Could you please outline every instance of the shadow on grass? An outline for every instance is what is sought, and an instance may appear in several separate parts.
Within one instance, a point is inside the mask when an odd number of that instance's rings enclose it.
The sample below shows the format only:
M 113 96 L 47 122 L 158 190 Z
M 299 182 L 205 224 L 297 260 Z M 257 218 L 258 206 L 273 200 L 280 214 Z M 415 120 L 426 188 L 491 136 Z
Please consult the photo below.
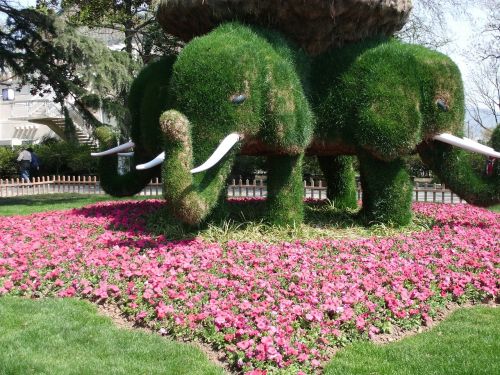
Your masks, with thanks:
M 77 208 L 94 203 L 115 200 L 123 200 L 126 198 L 115 198 L 108 195 L 89 195 L 65 193 L 54 194 L 27 196 L 16 197 L 0 198 L 0 216 L 17 215 L 28 215 L 32 213 Z M 144 197 L 129 197 L 128 200 L 133 199 L 144 199 Z
M 138 197 L 114 198 L 106 195 L 52 194 L 54 195 L 32 196 L 0 199 L 0 215 L 23 215 L 39 212 L 77 208 L 104 201 L 120 201 L 108 207 L 90 208 L 82 208 L 77 214 L 89 217 L 97 215 L 109 218 L 109 229 L 127 232 L 131 231 L 156 235 L 163 235 L 170 240 L 181 240 L 199 237 L 212 241 L 242 240 L 247 241 L 278 241 L 303 240 L 321 238 L 357 238 L 369 236 L 387 236 L 429 229 L 432 223 L 428 218 L 416 217 L 408 227 L 400 228 L 378 223 L 371 223 L 367 227 L 359 214 L 358 210 L 341 210 L 334 207 L 327 201 L 305 201 L 305 214 L 304 223 L 291 226 L 279 227 L 268 224 L 266 220 L 266 200 L 228 200 L 224 206 L 214 211 L 204 224 L 193 227 L 186 226 L 174 219 L 168 211 L 168 204 L 163 201 L 149 201 L 139 205 L 131 204 L 130 201 L 149 199 L 154 197 Z M 136 225 L 135 219 L 145 220 L 146 225 Z M 124 215 L 133 217 L 124 221 Z
M 49 196 L 42 196 L 42 198 L 39 196 L 32 196 L 9 198 L 4 198 L 0 200 L 0 206 L 12 206 L 16 205 L 35 206 L 44 206 L 48 204 L 48 203 L 57 205 L 77 202 L 78 203 L 85 203 L 90 200 L 91 201 L 98 201 L 98 199 L 91 199 L 87 196 L 75 195 L 71 195 L 63 194 L 65 195 Z
M 194 227 L 189 227 L 181 224 L 170 216 L 166 205 L 151 213 L 147 219 L 147 231 L 153 234 L 164 235 L 172 239 L 188 239 L 199 237 L 212 241 L 244 240 L 249 241 L 286 241 L 300 239 L 362 237 L 373 235 L 392 235 L 402 232 L 420 231 L 429 229 L 433 223 L 429 218 L 415 217 L 412 223 L 404 228 L 376 223 L 366 224 L 358 210 L 343 210 L 335 208 L 327 201 L 305 203 L 304 222 L 298 225 L 279 227 L 266 223 L 265 213 L 266 213 L 266 200 L 242 201 L 233 200 L 226 203 L 224 211 L 214 212 L 205 224 Z

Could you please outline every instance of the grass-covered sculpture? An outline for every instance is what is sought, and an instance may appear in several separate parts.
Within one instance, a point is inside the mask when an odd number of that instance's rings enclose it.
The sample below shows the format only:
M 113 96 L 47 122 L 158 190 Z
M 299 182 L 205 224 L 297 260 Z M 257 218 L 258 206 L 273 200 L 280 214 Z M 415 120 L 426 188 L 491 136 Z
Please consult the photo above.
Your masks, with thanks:
M 308 55 L 280 34 L 265 28 L 230 22 L 221 24 L 208 33 L 190 40 L 177 58 L 164 59 L 148 65 L 136 79 L 131 90 L 129 105 L 133 121 L 132 142 L 103 153 L 101 178 L 104 190 L 113 195 L 133 195 L 145 186 L 156 166 L 161 164 L 165 196 L 174 217 L 190 226 L 200 223 L 217 207 L 224 207 L 226 181 L 237 153 L 268 156 L 268 221 L 281 226 L 303 221 L 302 159 L 305 154 L 317 155 L 328 185 L 328 197 L 339 207 L 356 207 L 356 198 L 351 156 L 359 157 L 363 197 L 362 215 L 366 220 L 404 225 L 410 221 L 412 185 L 405 164 L 405 157 L 418 152 L 424 160 L 452 190 L 471 203 L 481 205 L 500 202 L 500 175 L 498 165 L 493 176 L 483 176 L 470 166 L 470 154 L 447 145 L 443 141 L 487 155 L 500 157 L 493 149 L 451 136 L 461 134 L 464 112 L 464 94 L 459 70 L 448 57 L 421 47 L 408 45 L 382 37 L 348 44 L 341 48 L 328 47 L 317 56 Z M 116 174 L 116 157 L 108 155 L 127 149 L 134 145 L 133 170 L 122 177 Z M 100 128 L 97 135 L 105 147 L 113 146 L 108 128 Z

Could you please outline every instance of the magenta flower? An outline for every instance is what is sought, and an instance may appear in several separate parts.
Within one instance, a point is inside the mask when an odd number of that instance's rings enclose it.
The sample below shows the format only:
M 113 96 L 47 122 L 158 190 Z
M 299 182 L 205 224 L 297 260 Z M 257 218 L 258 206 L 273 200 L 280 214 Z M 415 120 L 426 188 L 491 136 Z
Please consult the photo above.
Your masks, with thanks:
M 299 366 L 303 373 L 311 373 L 327 359 L 332 346 L 353 336 L 373 337 L 383 331 L 387 324 L 407 326 L 412 323 L 430 324 L 437 306 L 445 306 L 448 301 L 481 301 L 498 299 L 500 282 L 500 214 L 467 205 L 414 204 L 414 212 L 431 217 L 435 223 L 429 231 L 387 238 L 365 238 L 353 240 L 320 240 L 272 244 L 230 241 L 226 244 L 208 243 L 197 239 L 173 242 L 162 236 L 150 235 L 145 228 L 145 216 L 166 204 L 161 201 L 141 201 L 101 203 L 77 210 L 36 214 L 26 217 L 0 217 L 0 294 L 39 296 L 79 297 L 101 302 L 114 302 L 132 319 L 140 323 L 153 323 L 164 332 L 206 340 L 227 353 L 244 372 L 251 374 L 265 374 L 264 368 L 273 369 Z

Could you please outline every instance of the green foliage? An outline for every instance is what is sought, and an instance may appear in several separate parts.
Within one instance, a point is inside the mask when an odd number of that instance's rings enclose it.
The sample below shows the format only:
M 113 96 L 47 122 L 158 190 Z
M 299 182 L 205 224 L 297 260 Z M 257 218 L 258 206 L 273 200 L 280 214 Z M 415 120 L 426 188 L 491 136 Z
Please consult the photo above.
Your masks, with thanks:
M 97 160 L 90 155 L 92 149 L 87 145 L 82 145 L 72 142 L 59 141 L 51 143 L 32 146 L 39 158 L 41 163 L 39 174 L 42 175 L 93 175 L 97 173 Z
M 162 176 L 165 199 L 170 202 L 169 209 L 174 217 L 189 225 L 195 225 L 201 223 L 216 206 L 225 200 L 225 190 L 226 180 L 231 170 L 238 147 L 234 148 L 224 159 L 215 166 L 207 171 L 194 175 L 189 171 L 193 165 L 193 149 L 191 141 L 191 125 L 185 116 L 173 109 L 164 113 L 160 119 L 161 127 L 164 133 L 165 149 L 165 161 L 162 168 Z
M 13 149 L 6 147 L 0 147 L 0 178 L 4 179 L 8 178 L 12 178 L 16 177 L 17 173 L 17 166 L 16 162 L 17 154 Z
M 116 328 L 109 318 L 98 313 L 95 307 L 86 302 L 73 299 L 56 299 L 29 300 L 2 296 L 0 300 L 0 329 L 2 333 L 0 340 L 0 367 L 5 374 L 51 374 L 55 375 L 80 374 L 189 374 L 206 375 L 223 374 L 223 370 L 210 362 L 200 350 L 190 345 L 174 342 L 149 333 Z
M 160 125 L 164 133 L 166 160 L 163 167 L 163 176 L 165 196 L 171 203 L 174 216 L 191 225 L 201 222 L 215 206 L 221 206 L 224 186 L 234 160 L 235 148 L 216 168 L 192 177 L 188 169 L 204 162 L 212 153 L 222 139 L 230 133 L 237 132 L 247 137 L 256 137 L 279 152 L 289 154 L 300 154 L 310 141 L 312 134 L 312 115 L 292 59 L 296 54 L 283 39 L 275 35 L 265 38 L 248 27 L 237 24 L 225 24 L 207 35 L 193 40 L 181 53 L 174 65 L 171 88 L 172 104 L 177 111 L 167 111 L 161 116 Z M 302 210 L 295 203 L 289 220 L 301 222 Z M 247 98 L 243 103 L 236 104 L 230 99 L 241 94 Z M 278 203 L 278 199 L 273 200 L 273 188 L 269 200 Z
M 498 372 L 498 365 L 497 354 L 500 350 L 500 312 L 498 308 L 480 307 L 461 309 L 453 313 L 450 317 L 427 332 L 403 339 L 403 340 L 385 345 L 379 345 L 364 342 L 356 343 L 338 352 L 333 359 L 326 367 L 324 373 L 328 375 L 341 374 L 354 374 L 358 375 L 369 374 L 405 374 L 409 375 L 426 374 L 493 374 Z
M 498 124 L 493 131 L 492 135 L 489 142 L 490 146 L 494 148 L 496 150 L 500 150 L 500 124 Z
M 257 171 L 264 170 L 266 169 L 266 161 L 265 157 L 259 156 L 253 156 L 239 155 L 235 158 L 235 162 L 232 168 L 231 172 L 231 176 L 236 179 L 240 178 L 243 180 L 249 179 L 250 180 L 254 180 Z
M 404 159 L 407 165 L 407 168 L 409 172 L 412 177 L 429 177 L 431 172 L 430 171 L 428 167 L 423 162 L 418 154 L 410 155 L 410 156 Z
M 142 62 L 146 63 L 157 56 L 175 55 L 180 44 L 177 39 L 163 32 L 160 25 L 155 19 L 155 5 L 153 0 L 131 0 L 127 1 L 113 0 L 48 0 L 56 5 L 60 5 L 65 12 L 71 24 L 79 26 L 85 26 L 97 34 L 101 33 L 105 34 L 118 29 L 123 35 L 123 41 L 127 54 L 132 58 L 138 55 Z
M 78 141 L 76 133 L 76 128 L 72 119 L 69 114 L 68 108 L 64 107 L 64 136 L 66 141 L 70 143 L 76 144 Z
M 130 172 L 120 176 L 117 172 L 118 156 L 107 156 L 100 159 L 99 163 L 100 167 L 101 185 L 108 194 L 115 196 L 129 196 L 137 193 L 142 190 L 152 177 L 160 175 L 159 168 L 143 171 L 136 171 L 135 166 L 150 160 L 160 152 L 162 135 L 159 124 L 160 115 L 168 106 L 170 98 L 167 90 L 167 86 L 170 80 L 172 65 L 174 61 L 174 57 L 167 57 L 147 65 L 133 82 L 128 99 L 128 105 L 132 124 L 131 135 L 136 145 L 134 149 Z M 96 137 L 100 140 L 102 150 L 114 147 L 119 136 L 112 128 L 103 126 L 96 129 Z
M 91 150 L 90 146 L 62 141 L 52 141 L 31 146 L 39 158 L 41 163 L 39 173 L 40 176 L 58 175 L 95 175 L 97 172 L 97 160 L 90 156 Z M 21 148 L 12 149 L 4 147 L 0 147 L 0 178 L 12 178 L 17 177 L 17 164 L 16 160 Z
M 356 208 L 356 193 L 352 161 L 340 154 L 357 154 L 362 161 L 363 216 L 366 221 L 406 225 L 411 219 L 411 187 L 407 166 L 422 167 L 408 160 L 418 145 L 438 133 L 447 132 L 460 135 L 464 111 L 463 88 L 458 68 L 448 57 L 422 47 L 403 44 L 395 40 L 373 39 L 330 51 L 312 61 L 277 33 L 253 28 L 236 23 L 226 23 L 206 35 L 193 39 L 176 58 L 167 58 L 146 66 L 131 87 L 129 106 L 133 121 L 132 138 L 136 143 L 136 160 L 149 160 L 164 148 L 166 159 L 163 168 L 164 191 L 174 217 L 192 226 L 206 220 L 214 209 L 223 212 L 223 189 L 234 160 L 235 149 L 214 169 L 192 176 L 189 169 L 203 163 L 228 134 L 236 132 L 244 136 L 246 142 L 244 152 L 251 155 L 270 154 L 268 210 L 271 223 L 283 225 L 300 222 L 302 217 L 298 170 L 301 170 L 302 156 L 314 136 L 317 143 L 323 143 L 322 169 L 328 181 L 328 195 L 335 206 L 349 208 Z M 104 178 L 114 181 L 107 190 L 111 193 L 129 194 L 141 186 L 134 170 L 125 176 Z M 469 162 L 467 174 L 455 169 L 448 172 L 465 187 L 457 190 L 471 195 L 464 176 L 474 172 Z M 105 171 L 110 175 L 116 174 L 116 161 L 110 156 L 101 163 L 109 165 Z M 486 182 L 485 194 L 491 194 L 490 182 Z M 243 101 L 237 103 L 232 100 L 237 97 L 244 97 Z M 131 190 L 120 186 L 135 184 Z M 281 167 L 276 160 L 283 160 Z
M 66 20 L 50 12 L 41 12 L 34 9 L 17 9 L 4 2 L 0 2 L 0 11 L 9 17 L 6 25 L 0 29 L 0 68 L 10 70 L 22 84 L 28 83 L 33 87 L 32 94 L 45 94 L 53 91 L 57 102 L 63 103 L 68 94 L 75 98 L 75 106 L 79 109 L 90 124 L 96 125 L 100 123 L 84 105 L 92 89 L 93 97 L 114 116 L 122 122 L 123 116 L 124 98 L 134 74 L 140 65 L 124 52 L 111 51 L 104 43 L 83 35 L 74 27 L 68 24 Z

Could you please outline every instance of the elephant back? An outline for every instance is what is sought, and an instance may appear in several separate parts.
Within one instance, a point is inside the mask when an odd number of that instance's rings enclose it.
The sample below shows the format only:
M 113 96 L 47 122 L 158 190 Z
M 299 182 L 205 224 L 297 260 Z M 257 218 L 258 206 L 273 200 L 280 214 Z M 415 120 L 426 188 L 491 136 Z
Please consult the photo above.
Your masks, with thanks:
M 165 31 L 187 42 L 197 36 L 205 34 L 222 23 L 229 21 L 237 21 L 278 30 L 291 39 L 312 55 L 316 55 L 334 46 L 376 35 L 391 35 L 403 26 L 412 7 L 411 0 L 286 0 L 159 0 L 157 18 Z

